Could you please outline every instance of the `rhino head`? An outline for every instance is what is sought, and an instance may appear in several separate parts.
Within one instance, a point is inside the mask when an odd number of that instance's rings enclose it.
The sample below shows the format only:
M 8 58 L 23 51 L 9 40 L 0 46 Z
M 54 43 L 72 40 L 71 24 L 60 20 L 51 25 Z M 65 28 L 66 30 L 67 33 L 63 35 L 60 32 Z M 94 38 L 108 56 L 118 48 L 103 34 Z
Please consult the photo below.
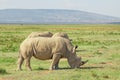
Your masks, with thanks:
M 76 48 L 79 46 L 75 46 L 72 50 L 72 51 L 69 56 L 68 58 L 68 62 L 71 68 L 78 68 L 88 62 L 88 60 L 84 61 L 82 61 L 81 57 L 77 57 L 76 52 Z

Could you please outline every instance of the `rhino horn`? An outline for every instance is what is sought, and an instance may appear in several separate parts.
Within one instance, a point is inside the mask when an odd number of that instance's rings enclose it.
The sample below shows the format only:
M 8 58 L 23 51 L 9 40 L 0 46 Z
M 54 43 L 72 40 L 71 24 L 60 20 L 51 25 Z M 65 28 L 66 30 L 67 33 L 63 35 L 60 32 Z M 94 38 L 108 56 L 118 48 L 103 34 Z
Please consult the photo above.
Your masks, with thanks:
M 81 62 L 80 66 L 85 64 L 89 61 L 87 60 L 85 61 L 81 61 Z

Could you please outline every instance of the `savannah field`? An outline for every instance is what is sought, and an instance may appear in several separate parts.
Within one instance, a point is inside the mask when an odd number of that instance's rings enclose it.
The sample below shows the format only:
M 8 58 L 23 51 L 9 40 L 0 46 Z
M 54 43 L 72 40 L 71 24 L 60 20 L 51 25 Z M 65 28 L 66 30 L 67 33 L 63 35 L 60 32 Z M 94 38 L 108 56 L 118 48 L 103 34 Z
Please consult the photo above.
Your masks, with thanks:
M 90 25 L 2 25 L 1 23 L 0 28 L 0 80 L 120 80 L 120 25 L 115 24 L 115 25 L 110 24 Z M 69 36 L 72 40 L 73 39 L 72 43 L 79 46 L 77 50 L 77 55 L 82 57 L 83 60 L 89 60 L 87 64 L 86 64 L 80 67 L 82 68 L 70 69 L 70 67 L 66 59 L 61 59 L 59 64 L 60 68 L 61 69 L 50 71 L 48 70 L 52 60 L 48 60 L 44 61 L 38 60 L 33 57 L 31 60 L 31 66 L 33 70 L 34 71 L 28 71 L 23 63 L 22 69 L 23 67 L 23 71 L 16 71 L 16 64 L 18 56 L 18 52 L 19 46 L 24 39 L 32 32 L 43 32 L 45 31 L 49 31 L 53 33 L 60 32 L 66 32 Z

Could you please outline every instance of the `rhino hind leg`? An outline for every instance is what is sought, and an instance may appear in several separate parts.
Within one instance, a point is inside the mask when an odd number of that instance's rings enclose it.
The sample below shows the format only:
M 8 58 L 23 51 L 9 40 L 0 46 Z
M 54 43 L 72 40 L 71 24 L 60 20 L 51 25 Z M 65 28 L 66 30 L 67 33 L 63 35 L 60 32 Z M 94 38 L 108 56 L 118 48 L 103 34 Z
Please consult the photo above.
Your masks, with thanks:
M 23 69 L 21 67 L 23 63 L 24 59 L 22 56 L 19 56 L 17 63 L 18 68 L 16 69 L 21 71 Z
M 59 54 L 54 54 L 52 60 L 51 66 L 50 66 L 49 70 L 53 70 L 57 68 L 58 66 L 59 61 L 61 57 L 61 55 Z

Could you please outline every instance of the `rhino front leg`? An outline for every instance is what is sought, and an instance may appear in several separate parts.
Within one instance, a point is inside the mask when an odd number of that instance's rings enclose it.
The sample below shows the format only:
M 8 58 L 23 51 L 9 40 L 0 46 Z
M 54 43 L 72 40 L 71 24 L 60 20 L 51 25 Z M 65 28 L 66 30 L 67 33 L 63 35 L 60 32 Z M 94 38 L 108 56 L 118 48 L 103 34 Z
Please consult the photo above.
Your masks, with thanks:
M 61 55 L 59 54 L 54 54 L 52 60 L 51 66 L 50 66 L 49 70 L 53 70 L 57 68 L 55 67 L 58 67 L 59 59 L 60 61 Z
M 27 57 L 25 60 L 25 66 L 26 66 L 28 70 L 32 71 L 30 64 L 30 61 L 31 57 Z
M 55 65 L 55 69 L 59 69 L 58 63 L 59 65 L 59 59 L 58 61 Z

